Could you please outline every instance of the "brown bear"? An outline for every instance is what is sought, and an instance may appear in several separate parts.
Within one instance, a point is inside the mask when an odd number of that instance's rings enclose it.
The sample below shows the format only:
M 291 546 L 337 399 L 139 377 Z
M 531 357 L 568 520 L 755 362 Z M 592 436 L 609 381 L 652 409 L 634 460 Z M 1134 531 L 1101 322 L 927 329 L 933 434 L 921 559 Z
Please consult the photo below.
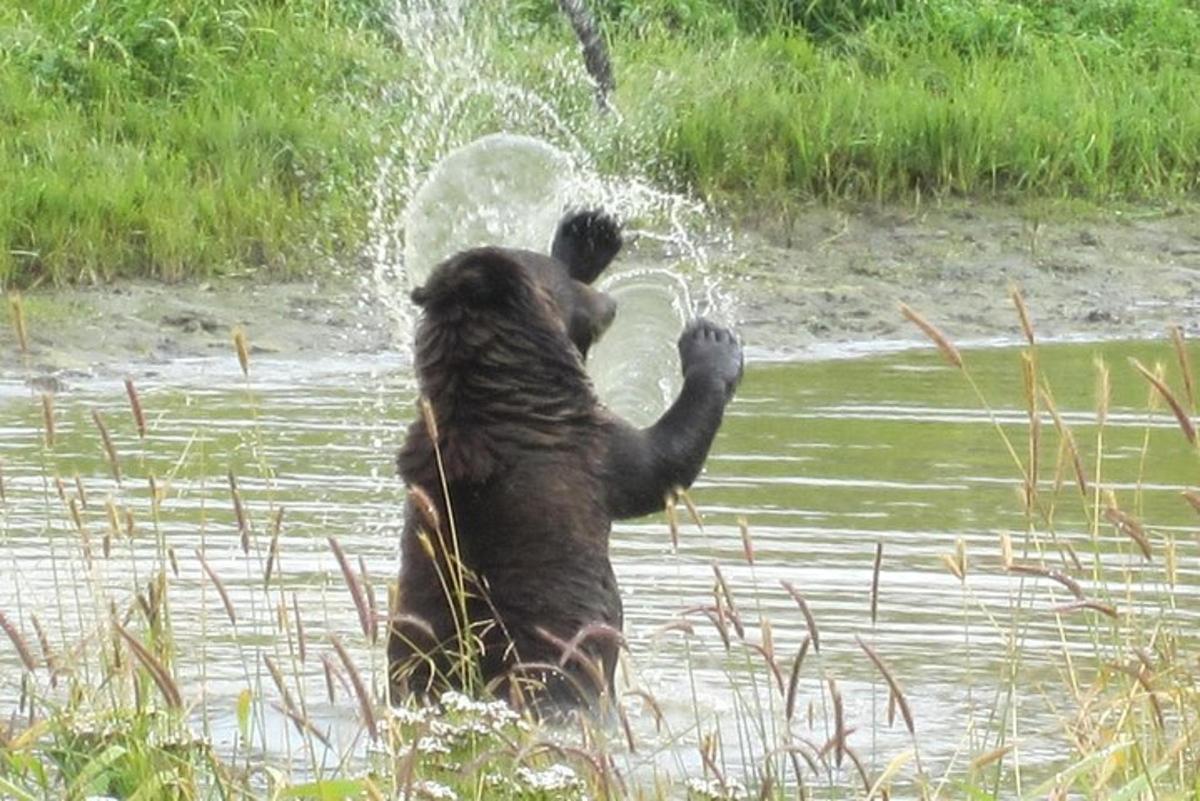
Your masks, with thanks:
M 615 301 L 589 286 L 618 253 L 622 240 L 615 220 L 600 211 L 571 213 L 560 224 L 550 254 L 488 246 L 460 252 L 441 263 L 411 296 L 422 311 L 416 334 L 415 370 L 427 413 L 412 423 L 398 459 L 399 473 L 410 489 L 401 546 L 401 569 L 389 627 L 388 658 L 392 701 L 414 694 L 427 699 L 446 689 L 478 689 L 478 681 L 502 697 L 518 697 L 556 708 L 589 704 L 612 689 L 622 618 L 621 600 L 607 550 L 612 521 L 660 510 L 669 492 L 690 486 L 699 472 L 744 368 L 741 346 L 732 332 L 701 319 L 688 324 L 678 343 L 685 383 L 678 398 L 656 423 L 641 430 L 617 418 L 599 402 L 582 364 L 588 350 L 614 317 Z

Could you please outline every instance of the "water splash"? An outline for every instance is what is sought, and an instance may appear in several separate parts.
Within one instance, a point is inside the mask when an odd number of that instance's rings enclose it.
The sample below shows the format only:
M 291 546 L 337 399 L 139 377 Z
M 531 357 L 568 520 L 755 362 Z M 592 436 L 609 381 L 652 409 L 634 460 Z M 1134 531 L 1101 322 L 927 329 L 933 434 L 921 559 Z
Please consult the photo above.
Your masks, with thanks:
M 527 78 L 511 75 L 494 55 L 499 44 L 525 36 L 506 3 L 484 9 L 471 3 L 412 0 L 396 5 L 392 28 L 412 66 L 407 79 L 389 100 L 408 110 L 391 153 L 381 161 L 373 220 L 373 290 L 389 311 L 397 342 L 404 346 L 411 340 L 413 310 L 407 296 L 437 262 L 461 248 L 492 243 L 546 251 L 559 218 L 567 209 L 602 207 L 622 218 L 629 247 L 600 282 L 621 304 L 616 323 L 595 350 L 588 368 L 602 397 L 616 411 L 642 423 L 654 418 L 679 387 L 675 341 L 684 322 L 699 313 L 728 320 L 732 303 L 709 274 L 710 249 L 716 241 L 703 204 L 685 195 L 662 190 L 635 170 L 605 171 L 598 166 L 608 143 L 643 136 L 618 114 L 596 114 L 591 81 L 575 48 L 565 44 L 548 59 L 544 84 L 535 91 Z

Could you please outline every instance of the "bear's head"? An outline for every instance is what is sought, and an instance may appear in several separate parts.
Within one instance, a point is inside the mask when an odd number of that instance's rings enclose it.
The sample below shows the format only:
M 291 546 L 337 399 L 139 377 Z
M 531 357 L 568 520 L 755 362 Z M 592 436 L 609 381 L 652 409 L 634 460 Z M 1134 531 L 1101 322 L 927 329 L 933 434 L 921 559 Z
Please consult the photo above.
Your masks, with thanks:
M 438 265 L 425 285 L 412 292 L 412 300 L 427 313 L 446 321 L 446 316 L 476 315 L 490 311 L 533 328 L 549 325 L 563 330 L 582 359 L 586 359 L 589 349 L 611 325 L 616 313 L 616 301 L 608 295 L 590 286 L 599 273 L 580 265 L 569 265 L 556 258 L 529 251 L 492 247 L 483 247 L 461 252 Z

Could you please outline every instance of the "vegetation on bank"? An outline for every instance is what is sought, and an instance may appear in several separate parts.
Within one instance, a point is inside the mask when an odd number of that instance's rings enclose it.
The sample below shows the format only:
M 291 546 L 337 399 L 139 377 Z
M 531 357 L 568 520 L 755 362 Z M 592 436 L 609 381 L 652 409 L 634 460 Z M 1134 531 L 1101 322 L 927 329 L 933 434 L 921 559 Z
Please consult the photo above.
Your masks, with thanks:
M 951 195 L 1086 199 L 1091 202 L 1179 199 L 1200 188 L 1200 11 L 1189 0 L 853 0 L 650 0 L 596 0 L 592 4 L 609 43 L 616 73 L 619 122 L 598 123 L 586 87 L 570 86 L 553 70 L 578 57 L 573 37 L 553 0 L 510 0 L 475 14 L 476 42 L 511 80 L 536 89 L 610 172 L 649 172 L 662 182 L 742 205 L 768 206 L 799 200 L 900 200 Z M 118 4 L 63 0 L 0 3 L 0 229 L 0 286 L 146 275 L 171 279 L 237 269 L 284 268 L 359 252 L 366 242 L 378 158 L 405 144 L 400 119 L 434 110 L 397 102 L 389 92 L 424 68 L 388 24 L 392 6 L 380 0 L 298 6 L 266 2 L 147 0 Z M 502 114 L 471 120 L 481 134 L 497 127 Z
M 0 285 L 103 279 L 124 274 L 170 279 L 264 266 L 287 267 L 293 257 L 317 250 L 334 253 L 359 246 L 367 226 L 360 194 L 371 178 L 382 105 L 371 101 L 372 93 L 399 75 L 399 58 L 382 43 L 374 3 L 286 4 L 255 0 L 245 2 L 149 0 L 115 3 L 74 0 L 0 1 L 0 208 Z

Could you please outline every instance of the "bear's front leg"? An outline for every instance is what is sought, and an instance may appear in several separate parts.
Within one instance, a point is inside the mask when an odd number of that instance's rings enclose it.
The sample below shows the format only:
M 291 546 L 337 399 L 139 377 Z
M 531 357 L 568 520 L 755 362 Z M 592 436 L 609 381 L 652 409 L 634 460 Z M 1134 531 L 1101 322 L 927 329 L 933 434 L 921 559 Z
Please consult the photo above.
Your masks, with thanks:
M 608 441 L 605 475 L 608 509 L 613 518 L 640 516 L 661 509 L 668 493 L 691 485 L 701 469 L 723 417 L 723 413 L 741 378 L 744 364 L 742 348 L 733 332 L 704 319 L 696 319 L 685 329 L 678 343 L 684 380 L 680 395 L 664 415 L 649 428 L 639 430 L 622 421 L 614 420 Z

